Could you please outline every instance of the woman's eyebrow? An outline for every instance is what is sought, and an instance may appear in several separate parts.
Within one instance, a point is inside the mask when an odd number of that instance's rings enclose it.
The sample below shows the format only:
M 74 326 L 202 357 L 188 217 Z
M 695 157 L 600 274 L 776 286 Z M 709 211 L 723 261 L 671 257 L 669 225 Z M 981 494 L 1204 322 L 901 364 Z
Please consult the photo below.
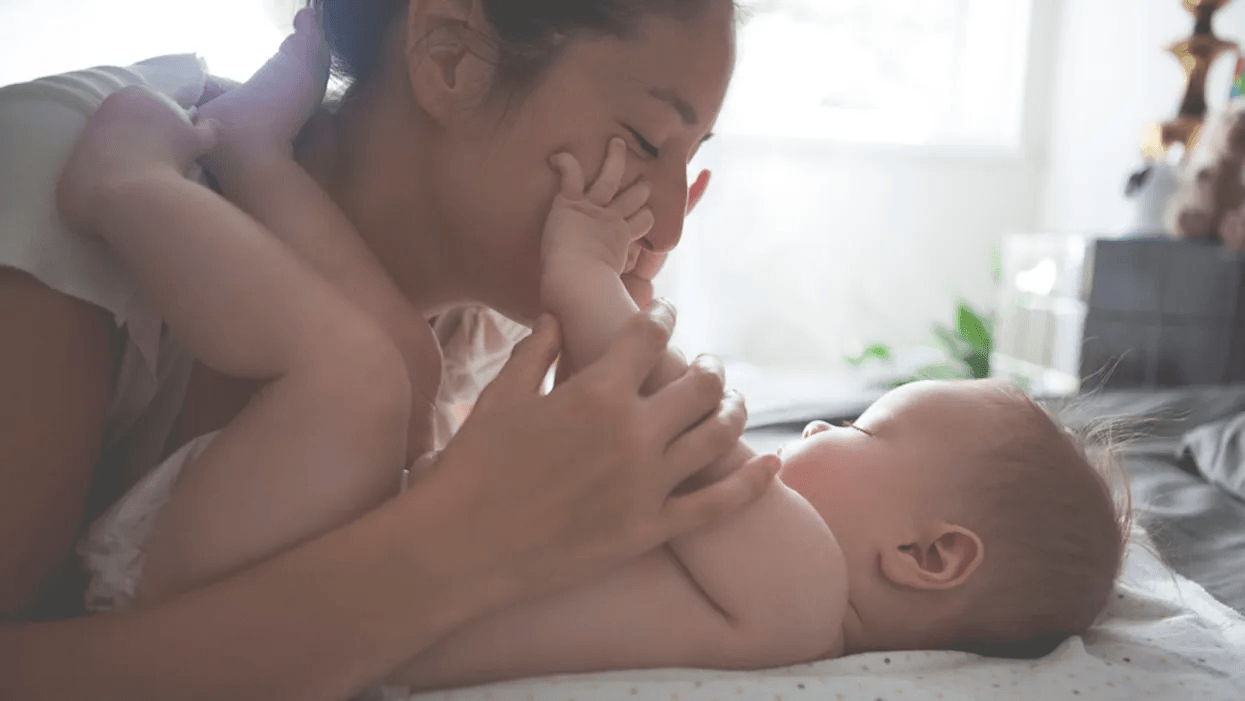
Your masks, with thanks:
M 659 88 L 650 88 L 649 95 L 672 107 L 679 115 L 686 126 L 695 126 L 700 122 L 698 113 L 691 104 L 674 90 Z M 700 143 L 706 142 L 714 137 L 714 132 L 710 132 L 700 139 Z
M 688 126 L 695 126 L 700 122 L 699 117 L 694 107 L 685 99 L 674 90 L 659 88 L 651 88 L 648 92 L 653 97 L 669 105 L 677 112 L 684 123 Z

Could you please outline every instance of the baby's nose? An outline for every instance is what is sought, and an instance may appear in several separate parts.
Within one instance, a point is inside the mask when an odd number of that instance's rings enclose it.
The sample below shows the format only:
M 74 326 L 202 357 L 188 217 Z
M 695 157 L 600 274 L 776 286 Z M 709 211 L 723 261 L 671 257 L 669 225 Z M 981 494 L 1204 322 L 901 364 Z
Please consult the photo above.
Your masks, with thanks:
M 830 429 L 832 427 L 827 422 L 819 420 L 808 423 L 803 432 L 802 437 L 806 439 L 812 436 Z

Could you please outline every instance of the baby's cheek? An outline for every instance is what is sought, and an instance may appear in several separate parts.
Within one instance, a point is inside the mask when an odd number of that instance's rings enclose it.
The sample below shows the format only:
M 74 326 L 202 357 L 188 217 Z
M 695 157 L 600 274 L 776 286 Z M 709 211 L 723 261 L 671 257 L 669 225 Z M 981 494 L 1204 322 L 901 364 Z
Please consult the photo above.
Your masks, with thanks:
M 795 461 L 785 461 L 778 474 L 779 479 L 789 488 L 802 495 L 813 486 L 815 479 L 805 465 Z

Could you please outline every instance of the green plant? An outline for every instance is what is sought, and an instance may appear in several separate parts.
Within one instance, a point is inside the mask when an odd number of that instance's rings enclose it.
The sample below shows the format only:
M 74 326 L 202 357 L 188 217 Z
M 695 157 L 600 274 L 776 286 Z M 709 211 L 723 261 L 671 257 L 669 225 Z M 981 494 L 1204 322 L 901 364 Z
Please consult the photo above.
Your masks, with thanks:
M 923 365 L 912 375 L 892 383 L 892 387 L 920 380 L 932 380 L 985 378 L 990 376 L 990 354 L 993 348 L 994 321 L 992 316 L 979 312 L 966 302 L 962 301 L 958 305 L 954 329 L 938 322 L 934 325 L 933 334 L 946 356 L 945 360 Z M 861 354 L 844 359 L 849 365 L 859 366 L 872 359 L 889 362 L 894 356 L 888 344 L 876 343 L 866 348 Z

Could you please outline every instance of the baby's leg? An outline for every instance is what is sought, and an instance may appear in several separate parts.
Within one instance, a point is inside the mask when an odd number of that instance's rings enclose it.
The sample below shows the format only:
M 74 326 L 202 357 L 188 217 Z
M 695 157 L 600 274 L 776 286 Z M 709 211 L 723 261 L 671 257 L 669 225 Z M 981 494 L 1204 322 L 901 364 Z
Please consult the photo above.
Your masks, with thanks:
M 199 360 L 226 374 L 271 381 L 189 469 L 161 514 L 159 527 L 148 549 L 140 597 L 153 600 L 227 574 L 343 524 L 396 492 L 404 455 L 410 394 L 402 359 L 384 333 L 247 216 L 209 190 L 170 173 L 147 179 L 116 195 L 101 234 L 112 243 L 152 295 L 174 333 Z

